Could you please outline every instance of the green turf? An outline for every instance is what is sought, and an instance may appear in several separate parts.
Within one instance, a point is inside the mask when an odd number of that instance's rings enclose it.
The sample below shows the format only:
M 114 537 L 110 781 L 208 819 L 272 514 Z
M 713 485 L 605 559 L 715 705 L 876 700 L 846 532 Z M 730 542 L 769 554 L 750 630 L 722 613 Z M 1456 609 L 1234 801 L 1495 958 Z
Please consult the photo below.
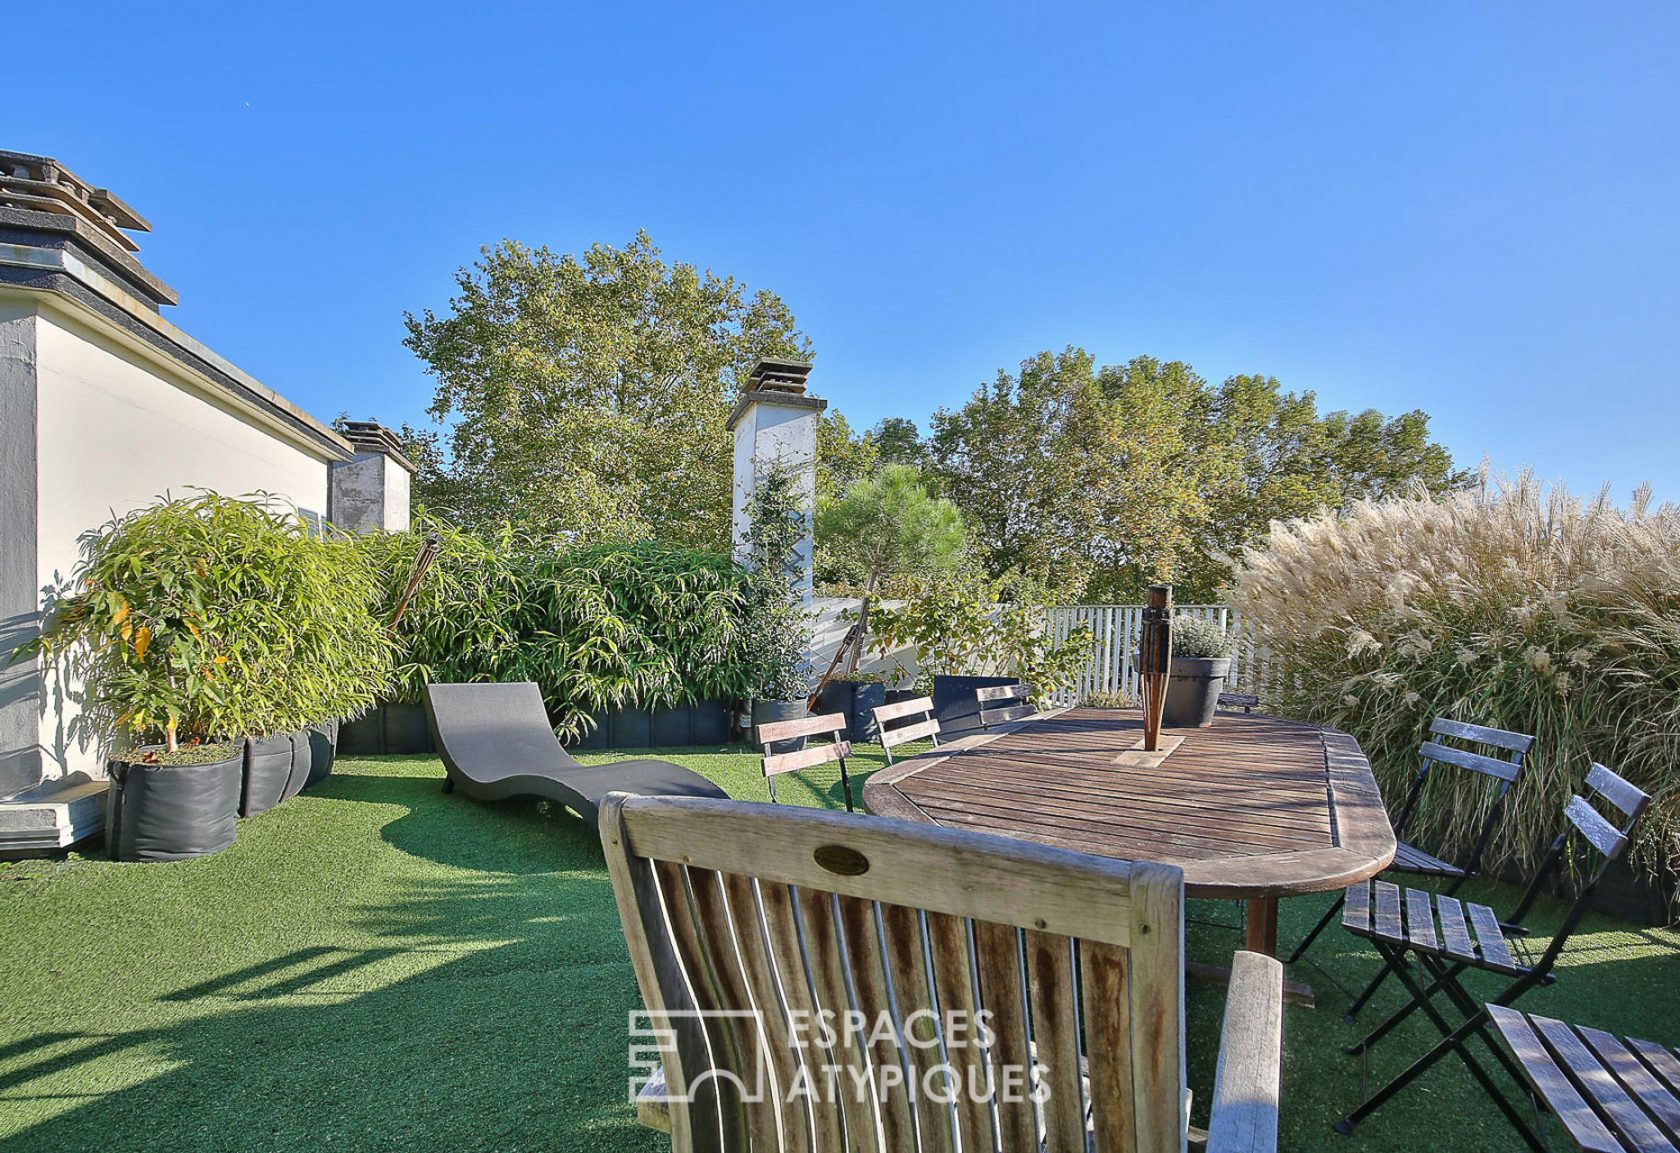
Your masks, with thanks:
M 115 864 L 92 857 L 0 867 L 0 1149 L 193 1153 L 212 1150 L 620 1151 L 669 1148 L 661 1137 L 636 1128 L 627 1105 L 626 1016 L 638 1001 L 593 829 L 550 806 L 530 801 L 488 805 L 441 794 L 438 761 L 417 757 L 344 760 L 322 787 L 240 826 L 237 845 L 212 859 L 161 865 Z M 1338 1051 L 1356 1032 L 1340 1020 L 1344 998 L 1315 972 L 1299 967 L 1321 990 L 1321 1008 L 1286 1011 L 1283 1148 L 1293 1150 L 1492 1150 L 1518 1144 L 1457 1063 L 1444 1063 L 1351 1138 L 1333 1136 L 1327 1125 L 1359 1096 L 1360 1064 Z M 1557 986 L 1531 995 L 1532 1010 L 1680 1043 L 1680 935 L 1593 919 L 1571 946 Z M 1191 1083 L 1200 1104 L 1207 1100 L 1223 989 L 1190 987 Z M 764 799 L 764 787 L 751 754 L 671 753 L 741 798 Z M 1337 932 L 1328 933 L 1315 955 L 1346 984 L 1364 977 L 1376 959 Z M 1376 1070 L 1391 1071 L 1430 1038 L 1421 1022 L 1384 1043 Z M 1192 925 L 1192 955 L 1217 961 L 1236 944 L 1231 930 Z M 839 804 L 833 776 L 817 774 L 823 788 L 788 779 L 784 802 Z M 1285 903 L 1282 936 L 1293 940 L 1324 905 L 1316 897 Z M 1231 904 L 1196 903 L 1192 915 L 1231 919 Z M 1514 894 L 1487 887 L 1476 894 L 1504 906 Z

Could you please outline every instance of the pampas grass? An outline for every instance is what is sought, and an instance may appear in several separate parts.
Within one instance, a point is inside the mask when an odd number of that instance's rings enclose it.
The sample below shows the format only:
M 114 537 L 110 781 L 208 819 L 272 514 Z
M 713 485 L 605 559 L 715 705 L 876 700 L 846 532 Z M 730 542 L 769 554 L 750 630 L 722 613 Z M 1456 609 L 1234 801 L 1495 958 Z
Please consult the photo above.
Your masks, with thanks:
M 1368 752 L 1387 796 L 1397 803 L 1417 766 L 1416 750 L 1432 717 L 1441 716 L 1533 734 L 1538 738 L 1487 862 L 1530 870 L 1560 826 L 1562 809 L 1595 759 L 1610 766 L 1655 797 L 1632 852 L 1636 868 L 1652 875 L 1680 858 L 1680 509 L 1652 505 L 1645 489 L 1623 510 L 1603 495 L 1587 502 L 1525 476 L 1467 492 L 1358 503 L 1348 513 L 1274 524 L 1267 540 L 1242 556 L 1232 597 L 1271 656 L 1266 670 L 1268 707 L 1350 731 Z M 1474 787 L 1462 772 L 1436 772 L 1413 832 L 1420 844 L 1463 850 L 1480 824 L 1487 789 Z

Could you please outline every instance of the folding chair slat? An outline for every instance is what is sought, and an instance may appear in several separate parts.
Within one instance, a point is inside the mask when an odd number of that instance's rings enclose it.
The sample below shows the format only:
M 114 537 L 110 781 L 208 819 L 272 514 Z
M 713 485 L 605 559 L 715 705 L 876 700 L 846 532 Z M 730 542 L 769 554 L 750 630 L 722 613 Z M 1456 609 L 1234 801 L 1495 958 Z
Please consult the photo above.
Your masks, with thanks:
M 1608 1032 L 1588 1027 L 1577 1027 L 1576 1031 L 1602 1063 L 1655 1121 L 1671 1144 L 1680 1138 L 1680 1102 L 1622 1042 Z
M 914 1148 L 916 1123 L 911 1102 L 904 1085 L 883 1078 L 883 1069 L 894 1068 L 904 1074 L 899 1044 L 874 1027 L 876 1022 L 890 1018 L 891 1004 L 885 972 L 883 950 L 875 918 L 875 903 L 857 897 L 838 897 L 841 921 L 857 1008 L 868 1031 L 867 1046 L 881 1116 L 884 1144 L 887 1151 Z
M 1015 927 L 988 921 L 974 921 L 974 937 L 982 1006 L 989 1011 L 993 1042 L 986 1051 L 994 1082 L 1002 1089 L 1005 1070 L 1031 1070 L 1023 981 L 1024 961 L 1020 943 L 1021 933 Z M 1029 1094 L 1031 1085 L 1016 1085 L 1013 1092 L 1000 1092 L 997 1104 L 1000 1144 L 1003 1149 L 1036 1149 L 1038 1140 L 1037 1124 Z
M 1028 685 L 1018 684 L 995 686 L 987 686 L 976 689 L 976 700 L 983 703 L 991 701 L 1004 700 L 1025 700 L 1030 692 Z
M 1623 813 L 1627 817 L 1632 818 L 1641 814 L 1652 798 L 1603 765 L 1594 762 L 1590 769 L 1585 782 L 1588 788 L 1596 792 Z
M 1625 1153 L 1624 1147 L 1610 1132 L 1554 1060 L 1521 1011 L 1491 1004 L 1488 1009 L 1492 1021 L 1516 1057 L 1532 1087 L 1558 1118 L 1578 1146 L 1587 1153 Z
M 1418 889 L 1408 889 L 1406 893 L 1406 938 L 1414 945 L 1432 952 L 1438 949 L 1430 891 Z
M 930 713 L 934 707 L 930 697 L 920 697 L 908 700 L 877 706 L 872 711 L 878 724 L 888 720 L 894 720 L 917 713 Z
M 1023 719 L 1033 716 L 1037 711 L 1030 703 L 997 709 L 983 710 L 979 714 L 982 725 L 987 726 Z
M 1400 893 L 1398 887 L 1391 883 L 1378 880 L 1374 884 L 1376 903 L 1375 923 L 1377 936 L 1395 942 L 1404 942 L 1404 936 L 1402 927 Z
M 1501 748 L 1520 754 L 1527 753 L 1535 741 L 1534 736 L 1438 717 L 1432 722 L 1430 731 L 1437 735 L 1447 736 Z
M 1583 798 L 1575 795 L 1568 804 L 1564 813 L 1572 825 L 1604 856 L 1612 858 L 1619 856 L 1627 844 L 1626 836 L 1601 815 Z
M 1628 1043 L 1643 1060 L 1653 1073 L 1667 1088 L 1670 1092 L 1680 1096 L 1680 1056 L 1651 1042 L 1629 1038 Z
M 957 1129 L 964 1150 L 994 1148 L 991 1109 L 968 1088 L 985 1082 L 985 1063 L 978 1034 L 972 1027 L 979 1020 L 974 992 L 974 973 L 969 946 L 967 923 L 963 919 L 931 911 L 924 917 L 934 979 L 935 993 L 942 1019 L 954 1022 L 946 1039 L 946 1055 L 958 1079 L 955 1102 Z
M 937 1098 L 950 1096 L 938 1080 L 944 1068 L 939 1049 L 938 1017 L 928 978 L 920 916 L 915 909 L 891 904 L 881 906 L 885 951 L 900 1024 L 907 1039 L 902 1051 L 917 1100 L 914 1108 L 921 1149 L 926 1153 L 953 1153 L 951 1107 Z
M 1523 973 L 1526 967 L 1519 964 L 1512 955 L 1502 932 L 1497 915 L 1489 907 L 1473 903 L 1465 903 L 1465 910 L 1473 927 L 1480 947 L 1481 957 L 1484 964 L 1515 974 Z
M 869 1074 L 865 1048 L 866 1034 L 852 1027 L 848 1013 L 854 1008 L 848 993 L 848 984 L 844 970 L 835 896 L 813 890 L 798 889 L 797 896 L 812 984 L 820 1008 L 833 1013 L 835 1026 L 840 1032 L 835 1047 L 839 1064 L 843 1065 L 843 1087 L 869 1083 Z M 850 1153 L 883 1153 L 880 1130 L 881 1116 L 874 1098 L 843 1091 L 840 1098 Z
M 1514 782 L 1520 774 L 1520 767 L 1508 761 L 1443 745 L 1437 742 L 1427 741 L 1421 744 L 1419 751 L 1421 757 L 1434 761 L 1451 764 L 1467 770 L 1484 774 L 1509 782 Z
M 1036 1059 L 1044 1065 L 1049 1096 L 1041 1105 L 1045 1130 L 1044 1153 L 1085 1153 L 1086 1147 L 1078 1043 L 1078 1024 L 1075 1011 L 1074 972 L 1071 939 L 1031 929 L 1025 933 L 1029 998 Z
M 722 879 L 734 946 L 752 1005 L 764 1032 L 766 1066 L 785 1148 L 809 1149 L 811 1142 L 811 1118 L 805 1099 L 794 1092 L 797 1085 L 814 1083 L 803 1079 L 816 1074 L 804 1066 L 805 1046 L 794 1044 L 791 1028 L 778 987 L 778 979 L 765 938 L 754 880 L 740 874 L 725 874 Z M 803 968 L 798 977 L 803 984 Z
M 1396 853 L 1390 870 L 1400 872 L 1449 877 L 1460 877 L 1465 875 L 1464 870 L 1412 845 L 1402 842 L 1397 845 Z
M 891 729 L 878 725 L 881 742 L 888 747 L 893 747 L 922 738 L 934 736 L 940 732 L 940 724 L 935 718 Z
M 1584 1090 L 1600 1113 L 1641 1153 L 1673 1153 L 1673 1146 L 1609 1071 L 1600 1064 L 1569 1025 L 1554 1019 L 1531 1015 L 1530 1021 L 1539 1032 L 1556 1058 L 1562 1061 L 1572 1079 Z
M 1370 882 L 1361 882 L 1348 888 L 1344 895 L 1343 926 L 1349 930 L 1361 935 L 1368 935 L 1370 928 Z
M 765 755 L 763 759 L 763 771 L 767 777 L 835 761 L 852 754 L 850 743 L 841 739 L 827 744 L 809 746 L 803 749 L 780 754 Z
M 1474 963 L 1478 958 L 1465 919 L 1462 904 L 1453 897 L 1440 896 L 1437 900 L 1444 951 L 1453 958 Z

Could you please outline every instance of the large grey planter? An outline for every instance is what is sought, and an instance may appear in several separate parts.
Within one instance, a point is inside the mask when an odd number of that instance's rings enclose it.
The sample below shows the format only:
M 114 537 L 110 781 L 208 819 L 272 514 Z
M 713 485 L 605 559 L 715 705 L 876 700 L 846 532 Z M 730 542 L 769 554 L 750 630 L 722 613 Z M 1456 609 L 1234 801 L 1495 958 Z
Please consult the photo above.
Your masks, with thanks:
M 751 716 L 753 727 L 753 744 L 763 750 L 763 744 L 758 740 L 757 731 L 760 725 L 782 721 L 802 719 L 810 715 L 804 699 L 788 701 L 754 700 L 751 707 Z M 776 754 L 802 750 L 806 744 L 806 738 L 801 737 L 772 743 L 766 751 Z
M 1203 658 L 1173 656 L 1171 664 L 1162 721 L 1164 727 L 1207 727 L 1213 723 L 1218 698 L 1230 670 L 1231 658 Z
M 312 725 L 300 735 L 306 743 L 304 747 L 306 770 L 302 788 L 307 789 L 319 783 L 329 775 L 336 757 L 336 749 L 340 723 L 337 718 Z
M 243 752 L 237 745 L 235 754 L 223 761 L 190 765 L 156 765 L 116 758 L 109 761 L 110 788 L 107 797 L 107 848 L 113 861 L 171 861 L 212 854 L 232 845 L 236 836 L 236 817 L 241 799 Z
M 887 690 L 883 683 L 834 680 L 825 685 L 818 703 L 818 714 L 838 712 L 847 717 L 849 739 L 855 743 L 867 743 L 877 739 L 877 730 L 872 711 L 887 702 Z

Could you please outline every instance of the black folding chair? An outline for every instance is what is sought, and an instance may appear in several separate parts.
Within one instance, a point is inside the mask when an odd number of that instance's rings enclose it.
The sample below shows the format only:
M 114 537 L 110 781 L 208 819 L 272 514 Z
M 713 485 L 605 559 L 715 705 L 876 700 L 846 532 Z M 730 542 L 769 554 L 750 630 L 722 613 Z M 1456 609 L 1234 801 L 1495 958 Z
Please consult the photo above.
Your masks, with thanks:
M 1506 796 L 1521 777 L 1524 758 L 1536 739 L 1531 736 L 1438 717 L 1431 723 L 1430 733 L 1435 737 L 1459 740 L 1494 751 L 1508 753 L 1508 758 L 1460 748 L 1430 738 L 1419 746 L 1420 763 L 1394 825 L 1399 844 L 1393 862 L 1387 871 L 1449 879 L 1449 895 L 1478 873 L 1481 859 L 1503 813 Z M 1477 836 L 1462 865 L 1457 865 L 1405 841 L 1432 771 L 1436 764 L 1448 764 L 1486 777 L 1495 782 L 1492 800 Z M 1343 907 L 1343 899 L 1338 898 L 1285 961 L 1286 965 L 1297 962 Z M 1356 997 L 1346 1016 L 1351 1020 L 1388 976 L 1386 968 Z
M 1544 1153 L 1545 1147 L 1466 1044 L 1476 1034 L 1519 1085 L 1524 1084 L 1521 1070 L 1488 1032 L 1489 1012 L 1465 990 L 1458 978 L 1470 968 L 1513 979 L 1490 1004 L 1507 1007 L 1535 986 L 1554 982 L 1553 965 L 1588 909 L 1593 893 L 1609 866 L 1625 852 L 1638 821 L 1651 798 L 1602 765 L 1594 764 L 1586 779 L 1587 790 L 1620 815 L 1620 824 L 1611 822 L 1581 796 L 1574 796 L 1565 808 L 1566 827 L 1554 841 L 1510 920 L 1520 923 L 1573 848 L 1599 863 L 1585 875 L 1563 923 L 1538 958 L 1525 945 L 1526 929 L 1501 921 L 1491 908 L 1420 889 L 1403 889 L 1382 880 L 1364 882 L 1347 890 L 1343 927 L 1374 944 L 1389 971 L 1404 985 L 1412 999 L 1346 1052 L 1360 1056 L 1419 1009 L 1441 1032 L 1443 1039 L 1369 1097 L 1334 1128 L 1345 1135 L 1449 1052 L 1455 1052 L 1533 1150 Z M 1441 994 L 1463 1018 L 1456 1026 L 1434 1001 Z

